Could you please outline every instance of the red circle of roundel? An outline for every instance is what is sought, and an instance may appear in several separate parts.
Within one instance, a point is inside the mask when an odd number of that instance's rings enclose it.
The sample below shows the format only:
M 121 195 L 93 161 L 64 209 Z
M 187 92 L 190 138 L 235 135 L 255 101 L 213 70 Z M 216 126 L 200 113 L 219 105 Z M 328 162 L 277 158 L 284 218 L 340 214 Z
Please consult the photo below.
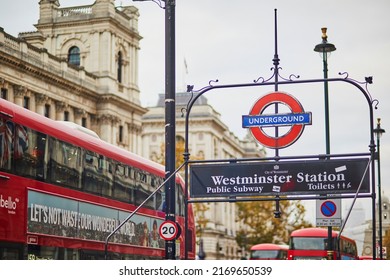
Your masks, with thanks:
M 264 133 L 264 131 L 259 127 L 251 127 L 250 129 L 253 136 L 262 144 L 267 147 L 272 148 L 284 148 L 292 144 L 299 138 L 302 133 L 304 129 L 304 125 L 300 124 L 294 124 L 288 132 L 282 136 L 278 137 L 272 137 Z M 259 115 L 270 105 L 276 103 L 282 103 L 289 107 L 293 113 L 303 113 L 303 108 L 299 102 L 299 101 L 290 95 L 280 92 L 273 92 L 262 97 L 255 103 L 249 114 L 254 116 Z

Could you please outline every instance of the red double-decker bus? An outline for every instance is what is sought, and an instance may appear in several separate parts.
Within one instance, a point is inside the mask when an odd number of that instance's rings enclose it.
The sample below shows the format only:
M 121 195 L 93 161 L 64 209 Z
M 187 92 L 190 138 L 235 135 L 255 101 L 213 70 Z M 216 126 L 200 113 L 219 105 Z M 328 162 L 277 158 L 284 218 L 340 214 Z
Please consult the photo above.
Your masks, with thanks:
M 359 260 L 357 246 L 355 240 L 349 238 L 343 235 L 339 235 L 337 231 L 332 231 L 332 251 L 328 251 L 328 229 L 324 228 L 305 228 L 296 230 L 291 233 L 288 254 L 288 260 L 299 260 L 310 259 L 325 260 L 329 259 L 336 260 Z
M 32 112 L 0 98 L 0 259 L 157 259 L 165 257 L 165 241 L 160 238 L 158 228 L 165 221 L 164 204 L 164 186 L 159 190 L 113 235 L 106 248 L 106 238 L 142 203 L 164 182 L 165 170 L 163 166 L 107 143 L 94 136 Z M 195 259 L 195 239 L 194 220 L 191 205 L 188 205 L 188 230 L 185 239 L 183 230 L 176 243 L 176 255 L 181 258 Z M 176 182 L 176 217 L 180 226 L 184 229 L 185 216 L 183 180 L 177 175 Z M 187 241 L 187 255 L 184 247 Z
M 269 243 L 260 243 L 262 244 L 257 244 L 251 247 L 250 250 L 250 260 L 287 260 L 288 245 L 277 244 Z

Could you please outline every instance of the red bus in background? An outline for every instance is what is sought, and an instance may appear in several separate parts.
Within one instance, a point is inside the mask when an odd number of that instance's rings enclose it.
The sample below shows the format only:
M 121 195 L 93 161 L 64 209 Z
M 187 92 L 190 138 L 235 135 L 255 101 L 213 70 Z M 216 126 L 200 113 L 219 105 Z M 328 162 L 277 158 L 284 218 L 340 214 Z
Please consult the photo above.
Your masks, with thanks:
M 32 112 L 0 98 L 0 259 L 105 259 L 105 242 L 108 235 L 138 207 L 164 180 L 166 170 L 163 166 L 107 143 L 94 136 Z M 161 259 L 165 257 L 165 241 L 160 238 L 158 228 L 165 219 L 164 206 L 164 190 L 162 187 L 142 208 L 113 235 L 108 244 L 108 259 Z M 176 254 L 180 259 L 185 257 L 185 242 L 187 242 L 188 259 L 195 259 L 195 235 L 194 218 L 191 205 L 188 205 L 188 229 L 186 241 L 182 233 L 176 243 Z M 176 182 L 176 219 L 184 230 L 184 181 L 177 175 Z
M 288 260 L 303 260 L 307 259 L 328 260 L 328 229 L 324 228 L 305 228 L 296 230 L 291 233 L 288 254 Z M 354 240 L 342 235 L 340 237 L 337 231 L 332 231 L 333 252 L 331 252 L 331 259 L 336 260 L 359 260 L 357 246 Z
M 283 245 L 268 243 L 263 243 L 252 246 L 250 249 L 250 260 L 287 260 L 288 245 Z

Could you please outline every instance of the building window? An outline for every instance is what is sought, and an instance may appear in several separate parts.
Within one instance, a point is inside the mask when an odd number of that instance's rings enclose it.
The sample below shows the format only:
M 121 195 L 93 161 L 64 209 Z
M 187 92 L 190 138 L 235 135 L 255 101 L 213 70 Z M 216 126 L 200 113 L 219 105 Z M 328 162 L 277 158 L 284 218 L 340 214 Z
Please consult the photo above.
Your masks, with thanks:
M 122 73 L 123 61 L 122 54 L 119 50 L 118 54 L 117 69 L 117 79 L 119 83 L 122 83 Z
M 26 96 L 25 96 L 23 100 L 23 107 L 27 109 L 29 109 L 30 105 L 30 98 Z
M 44 111 L 44 116 L 48 118 L 50 118 L 50 105 L 49 104 L 45 104 Z
M 74 46 L 70 48 L 68 52 L 68 63 L 73 65 L 80 66 L 80 49 L 76 46 Z
M 82 125 L 83 127 L 87 127 L 87 120 L 84 116 L 81 121 L 82 121 Z
M 2 99 L 6 99 L 7 101 L 7 89 L 3 88 L 1 88 L 1 97 Z
M 122 143 L 123 143 L 124 138 L 123 135 L 123 127 L 121 124 L 119 127 L 119 142 Z
M 69 112 L 68 111 L 64 111 L 64 121 L 69 121 Z

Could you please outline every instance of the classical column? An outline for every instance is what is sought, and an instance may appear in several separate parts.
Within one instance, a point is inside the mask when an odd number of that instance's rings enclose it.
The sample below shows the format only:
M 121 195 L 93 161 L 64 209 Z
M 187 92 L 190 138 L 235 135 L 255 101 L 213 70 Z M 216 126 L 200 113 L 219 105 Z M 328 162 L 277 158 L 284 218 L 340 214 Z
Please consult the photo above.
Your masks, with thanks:
M 79 125 L 82 126 L 82 118 L 86 115 L 86 111 L 84 109 L 80 108 L 75 108 L 74 111 L 74 122 Z
M 35 110 L 38 114 L 43 115 L 45 114 L 45 104 L 46 104 L 48 99 L 44 94 L 38 93 L 35 96 L 35 100 L 36 106 Z
M 66 106 L 65 102 L 60 101 L 56 101 L 55 104 L 55 110 L 56 108 L 55 116 L 55 120 L 58 120 L 63 121 L 64 119 L 64 113 Z
M 14 85 L 13 87 L 14 99 L 14 103 L 22 107 L 23 107 L 24 96 L 25 96 L 27 92 L 27 88 L 23 86 L 19 85 Z
M 111 143 L 115 145 L 117 145 L 118 139 L 117 141 L 118 135 L 118 125 L 119 121 L 120 121 L 118 117 L 114 116 L 113 117 L 112 124 L 112 128 Z
M 98 122 L 100 123 L 99 128 L 100 126 L 100 131 L 99 136 L 100 134 L 101 139 L 107 142 L 112 143 L 111 141 L 112 139 L 111 134 L 112 136 L 112 128 L 113 116 L 109 114 L 104 114 L 99 116 L 99 120 Z

